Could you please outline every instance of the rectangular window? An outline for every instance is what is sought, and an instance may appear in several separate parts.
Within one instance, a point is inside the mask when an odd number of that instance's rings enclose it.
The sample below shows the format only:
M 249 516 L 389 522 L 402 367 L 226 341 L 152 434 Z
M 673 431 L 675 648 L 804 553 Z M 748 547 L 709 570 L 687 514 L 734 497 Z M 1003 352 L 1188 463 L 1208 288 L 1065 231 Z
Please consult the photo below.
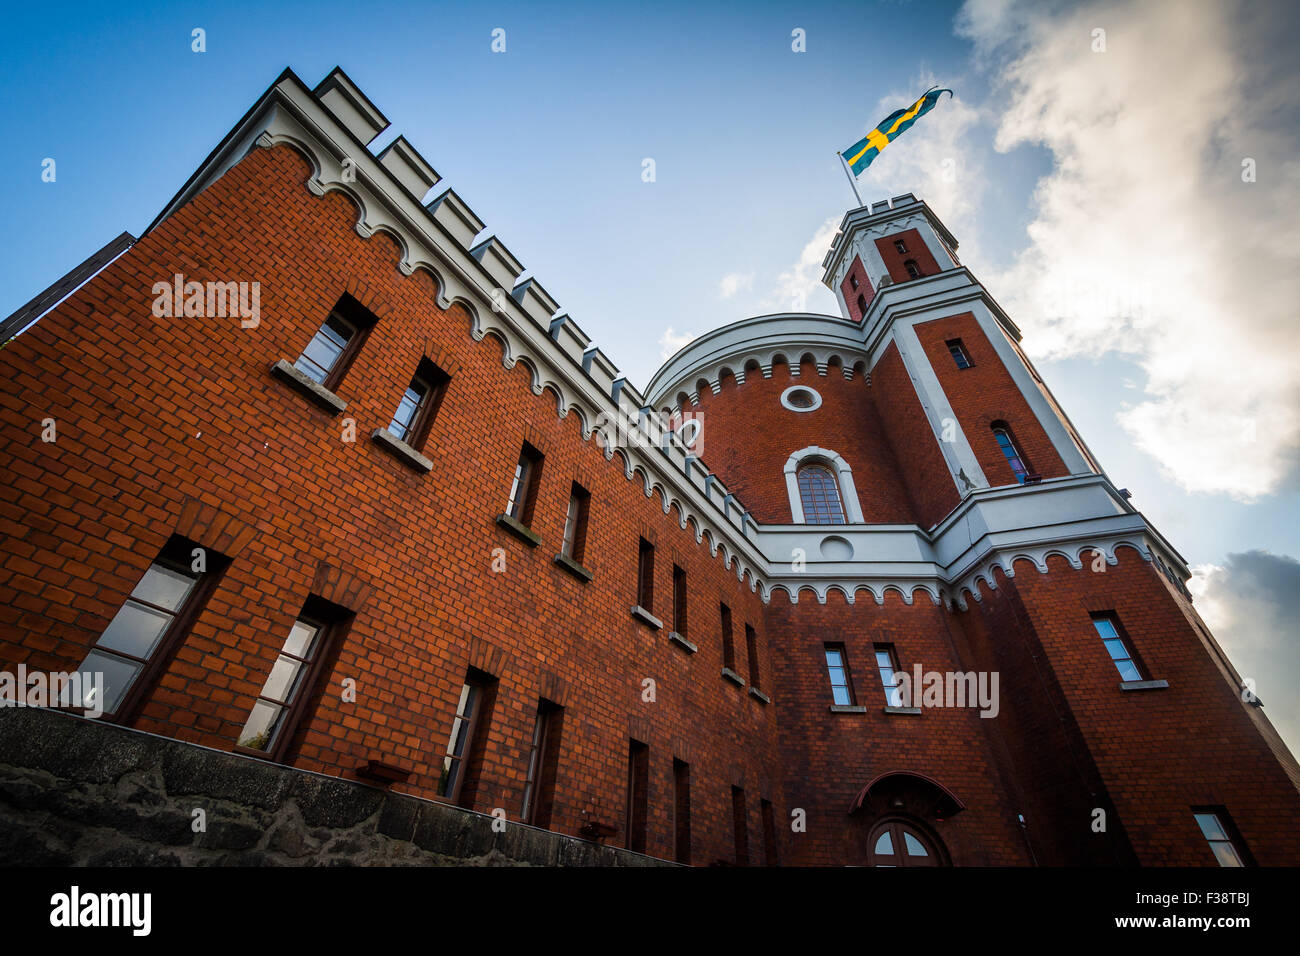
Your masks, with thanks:
M 349 368 L 366 336 L 377 319 L 349 295 L 344 294 L 294 364 L 297 369 L 327 389 L 335 389 Z
M 654 546 L 643 538 L 639 542 L 638 580 L 637 589 L 637 604 L 648 612 L 652 612 L 653 602 L 654 578 Z
M 92 647 L 80 667 L 82 701 L 60 700 L 62 704 L 103 711 L 105 719 L 120 723 L 130 720 L 182 642 L 207 594 L 229 561 L 176 535 L 167 543 Z M 97 674 L 101 685 L 97 690 L 94 685 Z
M 265 754 L 278 761 L 282 759 L 304 711 L 305 705 L 314 694 L 323 671 L 322 664 L 336 631 L 344 626 L 346 612 L 314 596 L 309 598 L 290 630 L 268 675 L 237 741 L 238 747 Z
M 972 367 L 972 363 L 961 339 L 956 339 L 945 342 L 956 364 L 959 369 L 966 369 Z
M 584 557 L 590 498 L 590 494 L 576 482 L 572 484 L 561 549 L 562 554 L 581 564 Z
M 689 864 L 691 855 L 690 780 L 690 768 L 686 762 L 674 758 L 673 763 L 674 787 L 674 810 L 675 860 L 680 863 Z
M 648 778 L 649 750 L 648 745 L 632 739 L 629 746 L 627 806 L 626 812 L 627 828 L 627 849 L 644 853 L 646 848 L 648 817 Z
M 388 429 L 391 434 L 417 450 L 422 448 L 439 406 L 450 377 L 425 358 L 419 366 L 400 402 Z
M 443 761 L 436 791 L 438 795 L 463 807 L 472 807 L 477 781 L 478 759 L 495 684 L 494 680 L 481 672 L 471 669 L 462 685 Z
M 747 657 L 749 666 L 749 676 L 751 687 L 757 690 L 761 690 L 757 635 L 755 630 L 751 625 L 745 624 Z
M 725 604 L 720 604 L 723 660 L 724 667 L 734 672 L 736 670 L 735 651 L 733 635 L 731 609 Z
M 549 826 L 552 808 L 563 708 L 545 699 L 540 699 L 536 715 L 527 766 L 522 814 L 525 823 L 544 828 Z
M 673 630 L 684 637 L 687 633 L 687 593 L 686 574 L 684 570 L 675 564 L 673 570 Z
M 731 786 L 736 860 L 737 865 L 745 866 L 749 864 L 748 832 L 745 793 L 742 787 Z
M 773 805 L 767 799 L 761 799 L 760 804 L 762 820 L 765 858 L 764 862 L 766 866 L 774 866 L 778 865 L 776 842 L 776 829 Z
M 1243 867 L 1247 865 L 1245 854 L 1238 835 L 1225 809 L 1221 807 L 1193 808 L 1194 818 L 1220 866 L 1229 867 Z
M 525 526 L 530 526 L 543 463 L 543 455 L 529 443 L 524 443 L 515 471 L 505 513 L 509 516 Z
M 852 706 L 854 702 L 845 650 L 843 644 L 828 644 L 824 647 L 834 704 L 841 706 Z
M 1093 623 L 1107 651 L 1124 681 L 1139 681 L 1145 679 L 1140 668 L 1120 630 L 1117 618 L 1112 614 L 1093 615 Z
M 875 644 L 874 649 L 876 661 L 885 695 L 887 706 L 894 707 L 902 706 L 902 691 L 896 676 L 898 665 L 894 644 Z

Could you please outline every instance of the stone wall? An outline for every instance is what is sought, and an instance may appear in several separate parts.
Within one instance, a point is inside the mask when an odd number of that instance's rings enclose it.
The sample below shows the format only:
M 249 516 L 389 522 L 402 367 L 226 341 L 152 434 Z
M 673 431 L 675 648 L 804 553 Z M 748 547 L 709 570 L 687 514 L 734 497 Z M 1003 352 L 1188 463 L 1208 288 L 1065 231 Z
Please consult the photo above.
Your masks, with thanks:
M 290 865 L 627 866 L 668 865 L 649 857 L 510 822 L 502 833 L 493 832 L 491 816 L 401 794 L 47 710 L 0 707 L 0 865 Z M 195 809 L 205 811 L 206 832 L 195 832 Z

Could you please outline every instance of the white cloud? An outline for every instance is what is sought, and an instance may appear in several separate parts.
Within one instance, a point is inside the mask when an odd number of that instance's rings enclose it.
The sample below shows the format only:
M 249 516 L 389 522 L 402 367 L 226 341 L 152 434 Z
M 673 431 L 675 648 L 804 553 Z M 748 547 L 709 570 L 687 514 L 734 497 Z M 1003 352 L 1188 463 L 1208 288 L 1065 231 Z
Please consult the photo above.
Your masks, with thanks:
M 1282 58 L 1294 54 L 1267 32 L 1264 20 L 1247 7 L 1232 4 L 1103 2 L 1067 6 L 1000 0 L 968 0 L 957 24 L 992 71 L 996 87 L 1007 100 L 995 141 L 999 150 L 1038 144 L 1052 151 L 1055 169 L 1037 184 L 1029 245 L 1007 273 L 987 276 L 989 286 L 1025 331 L 1027 348 L 1045 358 L 1126 353 L 1145 371 L 1144 396 L 1117 417 L 1137 446 L 1155 458 L 1169 477 L 1190 491 L 1224 492 L 1246 500 L 1277 490 L 1287 479 L 1300 451 L 1300 360 L 1291 340 L 1300 280 L 1294 261 L 1300 186 L 1296 123 L 1278 121 L 1288 86 L 1274 79 L 1291 71 Z M 1258 163 L 1258 183 L 1242 182 L 1242 160 L 1248 156 Z M 1093 52 L 1092 31 L 1106 29 L 1106 52 Z
M 665 361 L 670 358 L 673 354 L 694 340 L 697 336 L 692 333 L 677 334 L 670 325 L 661 336 L 658 343 L 661 349 L 661 359 Z
M 1291 608 L 1295 594 L 1300 590 L 1300 563 L 1288 556 L 1278 556 L 1263 551 L 1229 554 L 1225 565 L 1208 564 L 1195 566 L 1189 588 L 1195 596 L 1196 608 L 1243 678 L 1255 680 L 1255 692 L 1264 703 L 1266 714 L 1293 751 L 1300 751 L 1300 700 L 1292 691 L 1300 677 L 1300 656 L 1293 651 L 1297 630 Z
M 768 307 L 778 310 L 797 312 L 808 311 L 808 296 L 827 292 L 821 281 L 822 271 L 821 264 L 837 231 L 842 216 L 833 216 L 823 223 L 803 249 L 798 259 L 792 267 L 778 276 L 774 289 L 765 302 Z
M 723 299 L 729 299 L 741 291 L 748 291 L 752 289 L 753 281 L 755 276 L 753 272 L 748 273 L 731 273 L 723 277 L 719 284 L 719 297 Z

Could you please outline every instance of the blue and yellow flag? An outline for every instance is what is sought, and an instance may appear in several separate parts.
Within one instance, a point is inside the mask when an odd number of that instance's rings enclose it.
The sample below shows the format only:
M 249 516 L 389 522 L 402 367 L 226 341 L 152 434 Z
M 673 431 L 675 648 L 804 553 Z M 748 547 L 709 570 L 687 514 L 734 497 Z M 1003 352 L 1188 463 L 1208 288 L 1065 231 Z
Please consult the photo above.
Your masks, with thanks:
M 908 108 L 898 110 L 891 114 L 874 129 L 842 154 L 855 176 L 865 170 L 879 153 L 903 132 L 910 128 L 916 120 L 934 107 L 940 95 L 947 91 L 951 97 L 953 91 L 946 89 L 931 89 Z

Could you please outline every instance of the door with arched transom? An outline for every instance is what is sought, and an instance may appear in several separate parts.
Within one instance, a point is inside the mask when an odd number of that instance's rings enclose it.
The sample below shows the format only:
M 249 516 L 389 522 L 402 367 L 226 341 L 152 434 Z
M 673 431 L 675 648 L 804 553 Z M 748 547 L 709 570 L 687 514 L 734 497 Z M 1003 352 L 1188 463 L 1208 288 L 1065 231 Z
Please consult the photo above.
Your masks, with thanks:
M 893 867 L 944 866 L 944 860 L 933 838 L 908 821 L 893 819 L 878 823 L 870 835 L 870 865 L 878 867 Z

